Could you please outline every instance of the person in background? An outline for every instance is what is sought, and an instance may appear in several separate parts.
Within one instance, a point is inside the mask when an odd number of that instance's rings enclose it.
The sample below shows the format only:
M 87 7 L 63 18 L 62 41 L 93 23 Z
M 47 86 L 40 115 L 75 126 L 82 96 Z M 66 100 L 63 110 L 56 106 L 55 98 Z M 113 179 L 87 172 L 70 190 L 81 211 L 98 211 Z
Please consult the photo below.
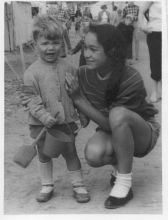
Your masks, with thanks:
M 83 181 L 80 161 L 78 157 L 75 145 L 74 133 L 77 128 L 76 121 L 78 117 L 77 116 L 72 101 L 67 94 L 64 86 L 65 80 L 65 74 L 68 73 L 76 74 L 76 70 L 66 62 L 58 57 L 61 49 L 62 31 L 61 23 L 52 16 L 48 15 L 44 15 L 36 18 L 33 25 L 32 35 L 39 58 L 28 68 L 24 74 L 24 85 L 31 89 L 33 93 L 25 93 L 23 90 L 22 100 L 22 104 L 27 107 L 29 116 L 28 120 L 30 131 L 30 136 L 35 139 L 44 126 L 48 129 L 46 133 L 39 141 L 37 145 L 39 170 L 38 171 L 41 181 L 41 189 L 36 199 L 39 202 L 47 202 L 53 195 L 54 188 L 53 173 L 53 162 L 52 158 L 58 158 L 61 154 L 66 162 L 67 168 L 69 172 L 69 177 L 72 184 L 74 196 L 77 201 L 81 203 L 90 201 L 89 195 L 84 185 Z M 70 141 L 65 142 L 65 137 L 69 137 Z M 58 137 L 53 137 L 55 133 Z
M 68 7 L 68 13 L 71 21 L 74 22 L 75 20 L 75 12 L 74 7 L 70 7 L 69 9 Z
M 85 36 L 89 30 L 89 26 L 91 21 L 90 17 L 86 16 L 83 16 L 82 20 L 81 33 L 80 32 L 81 39 L 77 44 L 71 51 L 71 53 L 72 55 L 77 53 L 77 52 L 81 51 L 80 56 L 79 63 L 79 67 L 87 64 L 86 63 L 86 62 L 84 54 L 84 44 Z
M 82 17 L 82 13 L 79 5 L 77 5 L 77 9 L 75 15 L 75 28 L 76 34 L 79 34 L 80 30 Z
M 127 5 L 123 10 L 123 17 L 124 19 L 127 15 L 128 14 L 132 14 L 134 18 L 133 24 L 132 24 L 134 28 L 133 37 L 133 57 L 132 55 L 133 60 L 138 60 L 139 58 L 139 37 L 140 31 L 138 22 L 139 6 L 135 5 L 133 1 L 129 1 L 127 4 Z
M 117 26 L 120 24 L 121 21 L 122 23 L 123 19 L 122 9 L 117 9 L 117 11 L 115 19 L 113 21 L 112 25 Z
M 58 10 L 56 16 L 56 17 L 62 24 L 63 32 L 62 47 L 61 53 L 60 56 L 61 57 L 63 58 L 66 57 L 67 53 L 66 55 L 66 50 L 65 43 L 66 43 L 68 51 L 68 54 L 71 50 L 71 43 L 70 41 L 68 32 L 67 27 L 66 25 L 70 18 L 67 12 L 63 7 L 62 2 L 58 2 L 57 5 L 58 3 Z
M 102 5 L 101 8 L 101 10 L 98 14 L 98 22 L 101 24 L 110 23 L 111 21 L 111 17 L 110 13 L 107 9 L 107 6 L 106 5 Z
M 110 209 L 114 209 L 122 206 L 126 204 L 133 198 L 132 181 L 132 176 L 133 158 L 137 157 L 141 158 L 150 153 L 155 146 L 159 135 L 160 126 L 155 117 L 158 111 L 153 105 L 146 100 L 147 94 L 141 75 L 133 68 L 125 64 L 126 58 L 126 54 L 125 41 L 120 31 L 110 24 L 101 24 L 97 25 L 90 25 L 89 30 L 85 37 L 85 52 L 86 66 L 80 67 L 78 71 L 78 77 L 70 74 L 66 75 L 65 85 L 68 93 L 77 108 L 91 120 L 93 120 L 98 126 L 94 135 L 88 141 L 85 148 L 85 157 L 88 164 L 93 167 L 101 167 L 107 165 L 116 166 L 116 173 L 110 181 L 112 186 L 110 193 L 104 204 L 105 208 Z
M 162 50 L 161 52 L 162 44 L 162 21 L 161 6 L 161 2 L 157 1 L 158 2 L 150 1 L 149 2 L 145 2 L 140 9 L 139 18 L 140 26 L 142 30 L 146 33 L 147 37 L 147 43 L 149 50 L 150 64 L 151 72 L 151 76 L 153 83 L 152 93 L 150 98 L 151 102 L 158 102 L 161 98 L 161 75 L 162 71 L 161 67 L 162 59 Z
M 81 9 L 79 5 L 80 4 L 77 4 L 77 8 L 75 13 L 75 17 L 82 17 L 82 14 Z
M 132 65 L 132 49 L 133 33 L 134 29 L 132 25 L 133 23 L 134 18 L 132 14 L 127 14 L 127 15 L 123 21 L 118 24 L 117 29 L 119 29 L 124 37 L 126 42 L 127 52 L 127 63 L 131 65 Z
M 115 25 L 117 18 L 117 8 L 118 10 L 117 5 L 116 7 L 114 4 L 113 9 L 111 13 L 111 22 L 110 22 L 113 26 L 117 26 Z
M 84 11 L 83 12 L 83 16 L 85 16 L 91 19 L 92 21 L 93 17 L 89 7 L 85 7 Z

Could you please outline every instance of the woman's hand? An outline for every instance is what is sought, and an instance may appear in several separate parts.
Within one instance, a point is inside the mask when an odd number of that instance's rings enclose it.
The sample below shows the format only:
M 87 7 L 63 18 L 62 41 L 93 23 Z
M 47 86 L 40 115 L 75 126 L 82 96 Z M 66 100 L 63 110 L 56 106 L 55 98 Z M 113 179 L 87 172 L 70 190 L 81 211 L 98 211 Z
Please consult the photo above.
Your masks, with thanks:
M 142 28 L 141 28 L 144 33 L 147 34 L 152 33 L 152 28 L 150 27 L 144 27 Z
M 79 98 L 82 96 L 79 85 L 77 76 L 74 76 L 70 73 L 66 73 L 65 82 L 65 88 L 69 96 L 74 100 L 75 100 Z
M 88 125 L 90 121 L 88 117 L 83 114 L 84 113 L 79 112 L 79 117 L 81 125 L 82 128 L 88 127 L 86 126 Z

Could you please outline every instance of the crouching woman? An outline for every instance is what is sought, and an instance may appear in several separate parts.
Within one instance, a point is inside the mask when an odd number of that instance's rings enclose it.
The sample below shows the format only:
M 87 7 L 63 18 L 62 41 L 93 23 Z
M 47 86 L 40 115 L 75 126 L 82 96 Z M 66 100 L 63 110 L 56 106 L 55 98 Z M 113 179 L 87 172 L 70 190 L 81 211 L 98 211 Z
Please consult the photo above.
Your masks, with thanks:
M 132 175 L 133 157 L 142 157 L 148 154 L 154 147 L 159 136 L 160 126 L 154 117 L 158 112 L 156 108 L 146 100 L 147 95 L 142 78 L 138 72 L 130 66 L 126 66 L 125 62 L 126 58 L 126 51 L 124 39 L 119 31 L 108 23 L 103 25 L 91 26 L 89 31 L 86 36 L 85 41 L 85 50 L 86 66 L 80 67 L 76 78 L 67 73 L 65 86 L 76 107 L 88 118 L 99 124 L 96 132 L 90 139 L 86 145 L 85 150 L 85 156 L 89 165 L 93 167 L 98 167 L 111 164 L 116 170 L 116 175 L 112 177 L 111 181 L 112 187 L 110 194 L 105 202 L 105 207 L 110 209 L 119 207 L 125 204 L 133 198 L 132 183 Z

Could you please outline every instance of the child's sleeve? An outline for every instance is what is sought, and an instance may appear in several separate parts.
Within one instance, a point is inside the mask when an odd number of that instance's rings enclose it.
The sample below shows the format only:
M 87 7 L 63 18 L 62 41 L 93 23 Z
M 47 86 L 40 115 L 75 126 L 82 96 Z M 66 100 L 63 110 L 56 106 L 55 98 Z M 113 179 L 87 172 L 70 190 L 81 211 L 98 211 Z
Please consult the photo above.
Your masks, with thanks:
M 37 83 L 33 75 L 30 71 L 26 71 L 24 75 L 24 85 L 22 89 L 22 99 L 26 105 L 27 108 L 32 115 L 33 116 L 38 119 L 41 123 L 45 125 L 48 120 L 52 117 L 50 113 L 46 111 L 45 107 L 41 98 L 39 94 L 39 92 L 37 88 L 36 83 Z

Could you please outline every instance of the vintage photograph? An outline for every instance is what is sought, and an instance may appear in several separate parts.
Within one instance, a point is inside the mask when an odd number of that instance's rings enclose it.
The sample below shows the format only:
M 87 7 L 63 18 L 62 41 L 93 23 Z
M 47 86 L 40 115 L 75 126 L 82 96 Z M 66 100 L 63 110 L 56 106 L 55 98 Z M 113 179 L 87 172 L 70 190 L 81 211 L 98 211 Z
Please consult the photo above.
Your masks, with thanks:
M 5 123 L 4 134 L 4 215 L 25 214 L 163 214 L 162 181 L 162 142 L 161 137 L 162 83 L 162 23 L 163 3 L 159 1 L 8 1 L 4 2 L 4 87 L 5 91 L 4 102 Z

